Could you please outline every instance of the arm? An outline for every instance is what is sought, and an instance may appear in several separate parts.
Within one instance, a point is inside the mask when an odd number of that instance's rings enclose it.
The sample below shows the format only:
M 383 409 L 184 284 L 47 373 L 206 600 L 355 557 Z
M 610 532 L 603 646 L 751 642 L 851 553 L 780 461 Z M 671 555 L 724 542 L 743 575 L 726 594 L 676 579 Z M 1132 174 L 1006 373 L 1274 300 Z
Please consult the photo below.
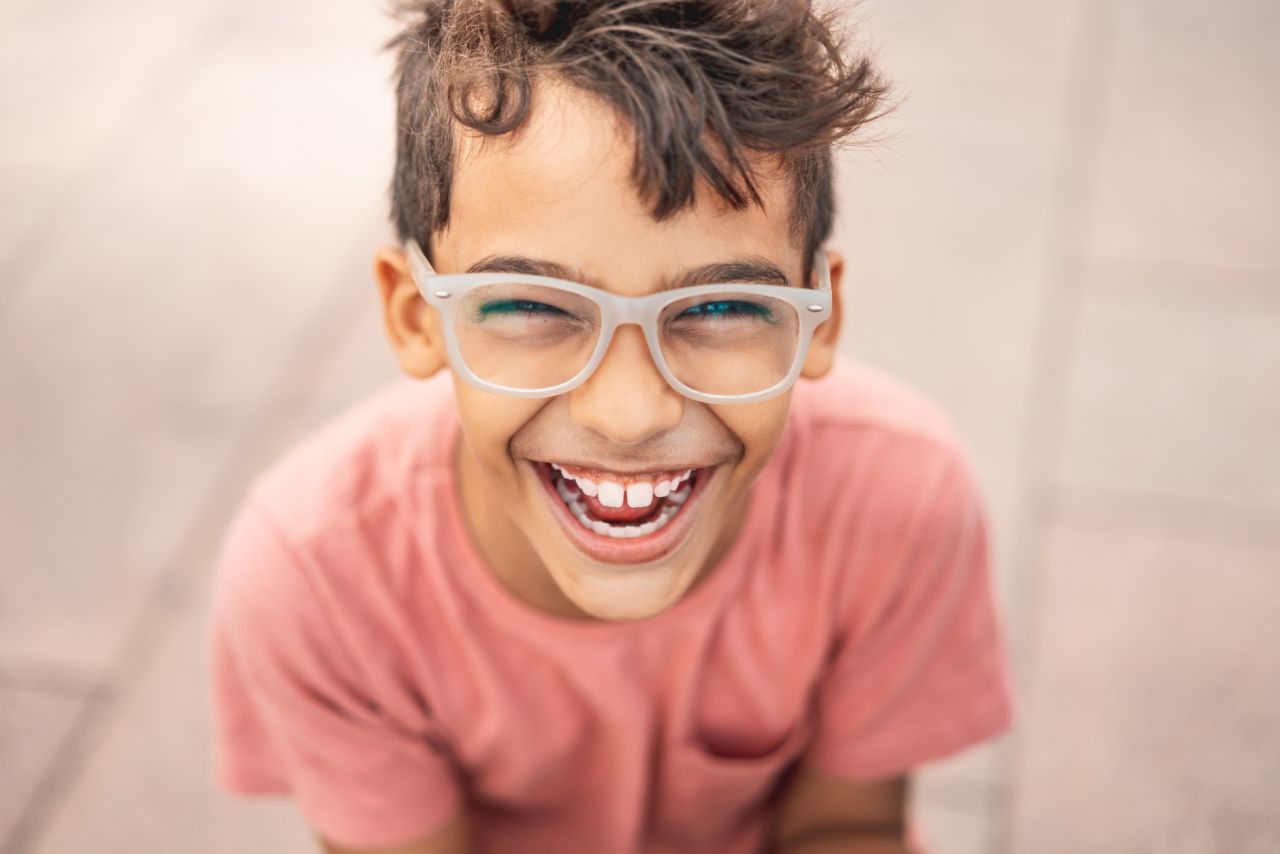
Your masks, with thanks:
M 822 851 L 909 852 L 922 846 L 905 821 L 908 780 L 906 771 L 957 752 L 1009 728 L 1013 715 L 1013 693 L 1005 658 L 1006 646 L 998 617 L 989 554 L 988 530 L 982 502 L 964 458 L 949 451 L 924 482 L 919 472 L 902 481 L 896 498 L 879 505 L 888 515 L 863 533 L 871 542 L 860 547 L 873 554 L 892 555 L 882 566 L 888 577 L 862 569 L 862 600 L 846 598 L 840 637 L 816 692 L 817 726 L 783 809 L 776 839 L 780 852 L 816 854 Z M 865 829 L 861 839 L 851 833 Z
M 460 809 L 439 830 L 419 840 L 390 848 L 362 849 L 343 847 L 321 836 L 320 841 L 322 849 L 326 854 L 468 854 L 470 848 L 466 820 L 463 813 Z
M 464 794 L 431 703 L 421 703 L 419 716 L 392 716 L 370 675 L 375 665 L 344 642 L 355 614 L 336 608 L 318 579 L 323 564 L 288 539 L 268 511 L 251 499 L 239 511 L 223 546 L 211 608 L 209 648 L 217 741 L 216 778 L 221 789 L 240 795 L 290 794 L 321 845 L 329 852 L 351 852 L 337 843 L 389 854 L 461 854 L 467 850 L 460 837 Z M 403 844 L 417 836 L 416 847 Z
M 908 854 L 905 840 L 907 795 L 910 783 L 908 775 L 873 781 L 855 781 L 836 778 L 808 768 L 801 768 L 783 799 L 773 837 L 774 851 L 778 854 Z

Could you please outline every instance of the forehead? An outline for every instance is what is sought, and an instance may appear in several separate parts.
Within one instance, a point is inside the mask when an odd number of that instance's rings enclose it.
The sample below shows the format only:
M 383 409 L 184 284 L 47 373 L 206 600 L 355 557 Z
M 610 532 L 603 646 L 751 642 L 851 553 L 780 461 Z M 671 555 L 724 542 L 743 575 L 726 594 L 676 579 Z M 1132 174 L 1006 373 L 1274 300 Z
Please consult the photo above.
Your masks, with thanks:
M 530 116 L 514 134 L 489 138 L 466 130 L 458 134 L 449 223 L 438 239 L 441 262 L 465 264 L 490 253 L 528 254 L 565 263 L 625 287 L 629 277 L 641 282 L 688 266 L 743 255 L 765 256 L 799 280 L 800 250 L 790 233 L 790 182 L 779 166 L 763 158 L 753 161 L 754 175 L 764 204 L 734 211 L 704 184 L 697 186 L 694 204 L 662 222 L 653 221 L 650 203 L 640 197 L 632 178 L 633 136 L 608 105 L 564 84 L 541 82 L 535 86 Z

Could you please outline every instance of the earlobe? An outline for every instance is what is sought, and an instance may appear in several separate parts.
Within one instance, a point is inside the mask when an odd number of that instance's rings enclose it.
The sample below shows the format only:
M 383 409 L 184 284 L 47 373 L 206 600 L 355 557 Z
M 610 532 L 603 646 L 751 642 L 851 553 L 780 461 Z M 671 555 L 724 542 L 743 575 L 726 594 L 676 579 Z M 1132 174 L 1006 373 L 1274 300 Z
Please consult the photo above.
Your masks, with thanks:
M 817 379 L 827 374 L 833 366 L 837 355 L 838 341 L 842 318 L 841 286 L 844 268 L 844 259 L 842 254 L 834 250 L 826 250 L 829 268 L 832 297 L 832 308 L 829 317 L 815 329 L 806 358 L 800 374 L 807 379 Z
M 407 255 L 399 248 L 387 246 L 378 250 L 374 259 L 373 270 L 382 302 L 384 324 L 390 343 L 402 370 L 409 376 L 424 379 L 435 374 L 447 364 L 443 333 L 438 312 L 424 301 L 411 275 Z

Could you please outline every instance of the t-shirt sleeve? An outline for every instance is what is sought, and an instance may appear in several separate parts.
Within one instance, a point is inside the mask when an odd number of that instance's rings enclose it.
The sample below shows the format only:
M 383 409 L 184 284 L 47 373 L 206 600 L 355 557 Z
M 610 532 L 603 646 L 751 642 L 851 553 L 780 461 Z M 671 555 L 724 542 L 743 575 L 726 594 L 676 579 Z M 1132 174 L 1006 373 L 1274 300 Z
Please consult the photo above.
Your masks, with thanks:
M 428 835 L 448 821 L 461 800 L 456 775 L 437 732 L 392 720 L 374 699 L 357 662 L 351 657 L 330 608 L 326 608 L 301 556 L 287 543 L 270 519 L 250 501 L 243 506 L 225 539 L 217 570 L 208 627 L 211 700 L 214 724 L 215 782 L 231 794 L 291 794 L 307 822 L 325 838 L 349 847 L 378 847 L 402 844 Z
M 839 777 L 862 779 L 895 776 L 929 760 L 940 759 L 1005 731 L 1014 719 L 1014 700 L 1006 660 L 1006 645 L 993 590 L 985 513 L 965 460 L 958 453 L 948 461 L 934 493 L 910 514 L 906 527 L 890 526 L 905 537 L 887 580 L 871 609 L 858 611 L 857 625 L 844 626 L 817 694 L 817 721 L 805 758 L 806 764 Z

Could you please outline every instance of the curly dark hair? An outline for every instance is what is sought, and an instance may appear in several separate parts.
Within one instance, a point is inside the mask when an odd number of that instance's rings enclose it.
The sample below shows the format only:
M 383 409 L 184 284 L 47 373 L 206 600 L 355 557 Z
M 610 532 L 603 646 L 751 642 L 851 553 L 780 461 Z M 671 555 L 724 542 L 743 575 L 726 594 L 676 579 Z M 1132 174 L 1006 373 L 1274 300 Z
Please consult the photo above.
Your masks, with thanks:
M 546 74 L 604 100 L 633 128 L 634 150 L 630 177 L 657 222 L 693 204 L 698 177 L 735 210 L 761 201 L 745 152 L 775 154 L 794 183 L 790 235 L 803 250 L 807 279 L 809 259 L 830 233 L 834 217 L 833 148 L 865 124 L 887 112 L 890 87 L 868 58 L 848 56 L 846 43 L 837 36 L 838 14 L 833 10 L 817 12 L 807 0 L 397 0 L 391 10 L 404 26 L 384 47 L 396 51 L 397 135 L 395 169 L 391 187 L 392 217 L 400 240 L 416 237 L 430 254 L 430 238 L 449 221 L 455 122 L 487 135 L 504 135 L 521 126 L 529 114 L 534 80 Z

